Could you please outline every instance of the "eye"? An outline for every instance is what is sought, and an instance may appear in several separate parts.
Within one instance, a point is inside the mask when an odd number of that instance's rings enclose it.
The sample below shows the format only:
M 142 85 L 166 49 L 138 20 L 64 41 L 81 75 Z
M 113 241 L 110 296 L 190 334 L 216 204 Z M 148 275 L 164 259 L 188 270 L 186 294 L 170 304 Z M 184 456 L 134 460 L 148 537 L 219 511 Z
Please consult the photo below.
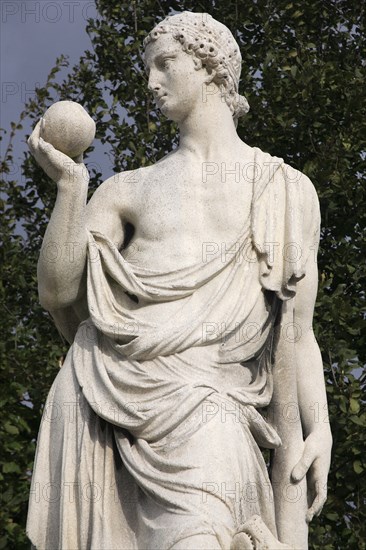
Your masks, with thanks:
M 161 61 L 161 65 L 162 69 L 168 69 L 171 65 L 173 61 L 174 58 L 170 57 L 169 58 L 165 58 Z

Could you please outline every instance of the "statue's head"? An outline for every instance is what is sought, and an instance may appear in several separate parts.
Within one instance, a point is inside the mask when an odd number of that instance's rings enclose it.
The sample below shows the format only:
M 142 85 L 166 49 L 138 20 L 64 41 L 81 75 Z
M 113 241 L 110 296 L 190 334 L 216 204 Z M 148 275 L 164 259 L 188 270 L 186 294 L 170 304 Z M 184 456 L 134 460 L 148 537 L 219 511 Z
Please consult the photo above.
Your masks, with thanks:
M 159 38 L 168 35 L 173 38 L 185 53 L 192 56 L 196 70 L 204 69 L 210 77 L 210 81 L 217 85 L 229 108 L 237 125 L 237 119 L 248 112 L 249 106 L 246 98 L 238 94 L 238 87 L 241 70 L 241 64 L 242 60 L 240 50 L 230 30 L 224 25 L 212 18 L 209 14 L 203 13 L 182 12 L 182 13 L 168 17 L 155 27 L 144 40 L 144 47 L 159 40 Z

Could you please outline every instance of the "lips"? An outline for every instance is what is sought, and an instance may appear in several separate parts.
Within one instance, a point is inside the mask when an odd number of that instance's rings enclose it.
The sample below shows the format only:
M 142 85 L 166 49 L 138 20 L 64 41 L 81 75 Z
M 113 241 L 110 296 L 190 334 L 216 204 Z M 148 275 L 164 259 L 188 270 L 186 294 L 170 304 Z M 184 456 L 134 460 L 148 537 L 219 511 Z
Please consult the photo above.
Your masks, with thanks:
M 167 95 L 168 94 L 163 94 L 159 96 L 155 96 L 155 100 L 158 106 L 162 105 L 161 104 L 165 99 Z

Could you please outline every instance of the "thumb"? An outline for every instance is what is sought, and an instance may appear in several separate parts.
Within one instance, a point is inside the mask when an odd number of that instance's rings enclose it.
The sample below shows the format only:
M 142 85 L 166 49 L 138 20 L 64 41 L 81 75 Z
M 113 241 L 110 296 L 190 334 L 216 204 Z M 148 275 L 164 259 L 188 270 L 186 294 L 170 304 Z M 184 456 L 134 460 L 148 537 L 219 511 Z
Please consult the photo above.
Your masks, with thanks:
M 73 157 L 74 162 L 79 164 L 83 164 L 83 153 L 81 153 L 81 154 L 74 158 Z
M 304 451 L 301 458 L 294 468 L 293 468 L 291 476 L 294 482 L 299 482 L 304 478 L 313 462 L 315 458 L 315 454 L 313 449 L 311 445 L 305 443 Z

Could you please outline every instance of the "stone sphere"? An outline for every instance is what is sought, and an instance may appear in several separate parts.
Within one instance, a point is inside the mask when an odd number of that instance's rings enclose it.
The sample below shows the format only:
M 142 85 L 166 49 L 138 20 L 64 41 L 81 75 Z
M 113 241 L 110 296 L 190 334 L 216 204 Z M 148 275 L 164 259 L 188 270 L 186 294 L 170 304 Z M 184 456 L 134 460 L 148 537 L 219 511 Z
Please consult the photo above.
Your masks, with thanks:
M 91 144 L 95 136 L 96 128 L 95 123 L 84 108 L 78 103 L 71 101 L 59 101 L 54 104 L 48 109 L 44 115 L 44 124 L 41 133 L 41 137 L 47 142 L 51 144 L 58 150 L 72 158 L 76 157 L 83 153 Z

